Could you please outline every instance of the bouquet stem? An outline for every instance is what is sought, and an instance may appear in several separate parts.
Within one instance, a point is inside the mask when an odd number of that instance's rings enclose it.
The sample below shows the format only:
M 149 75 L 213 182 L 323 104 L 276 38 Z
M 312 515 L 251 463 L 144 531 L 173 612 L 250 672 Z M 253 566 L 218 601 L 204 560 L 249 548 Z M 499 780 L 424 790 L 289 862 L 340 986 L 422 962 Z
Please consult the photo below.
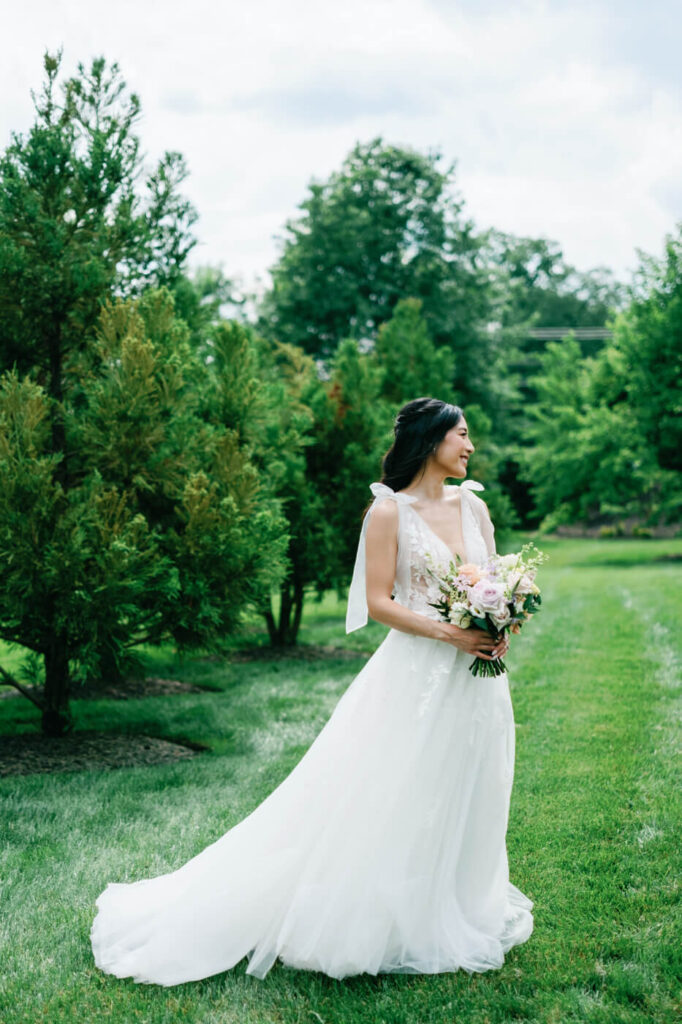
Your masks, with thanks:
M 477 656 L 471 665 L 470 670 L 474 676 L 494 677 L 506 672 L 506 667 L 504 662 L 500 657 L 493 660 L 489 660 L 483 659 Z

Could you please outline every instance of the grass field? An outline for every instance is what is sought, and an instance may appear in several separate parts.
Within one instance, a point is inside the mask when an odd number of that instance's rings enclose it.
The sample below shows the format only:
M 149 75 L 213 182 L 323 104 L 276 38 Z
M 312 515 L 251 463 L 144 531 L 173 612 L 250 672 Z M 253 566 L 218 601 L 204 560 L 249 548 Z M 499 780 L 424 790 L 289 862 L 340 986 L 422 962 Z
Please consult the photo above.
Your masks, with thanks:
M 172 765 L 0 779 L 1 830 L 0 1021 L 4 1024 L 95 1022 L 158 1024 L 501 1024 L 514 1021 L 559 1024 L 671 1024 L 682 1019 L 682 959 L 680 758 L 682 710 L 682 539 L 670 541 L 543 540 L 551 560 L 542 567 L 543 611 L 513 643 L 508 662 L 517 730 L 516 769 L 508 836 L 511 880 L 534 900 L 535 931 L 527 943 L 511 951 L 501 970 L 477 975 L 363 976 L 342 981 L 276 966 L 262 982 L 244 974 L 245 962 L 225 974 L 174 988 L 142 986 L 103 975 L 94 967 L 88 938 L 96 897 L 109 881 L 135 880 L 175 869 L 251 811 L 296 764 L 385 630 L 376 623 L 346 638 L 343 607 L 330 595 L 307 609 L 301 641 L 356 649 L 358 658 L 240 663 L 187 659 L 181 664 L 170 652 L 150 652 L 150 672 L 208 683 L 214 692 L 124 701 L 74 701 L 76 729 L 135 730 L 207 744 L 212 751 Z M 0 735 L 37 729 L 37 711 L 24 699 L 0 701 Z

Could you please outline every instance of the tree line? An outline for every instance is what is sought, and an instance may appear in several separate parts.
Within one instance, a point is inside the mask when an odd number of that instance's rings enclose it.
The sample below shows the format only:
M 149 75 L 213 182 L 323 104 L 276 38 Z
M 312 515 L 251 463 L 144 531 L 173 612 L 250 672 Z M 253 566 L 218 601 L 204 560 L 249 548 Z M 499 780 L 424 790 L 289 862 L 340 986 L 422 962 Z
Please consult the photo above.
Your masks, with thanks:
M 40 707 L 43 729 L 54 736 L 71 729 L 69 697 L 81 682 L 117 678 L 139 667 L 139 644 L 171 641 L 181 650 L 216 646 L 238 627 L 247 608 L 258 609 L 273 646 L 296 643 L 305 596 L 347 587 L 369 483 L 378 476 L 397 408 L 408 399 L 427 394 L 464 406 L 477 450 L 475 475 L 485 481 L 494 518 L 500 527 L 599 521 L 634 512 L 645 523 L 676 520 L 680 504 L 680 236 L 667 238 L 665 259 L 644 258 L 636 282 L 626 288 L 605 267 L 582 273 L 567 265 L 557 244 L 474 227 L 455 188 L 455 166 L 443 167 L 441 156 L 386 144 L 380 137 L 357 145 L 326 182 L 313 182 L 286 230 L 269 288 L 250 315 L 234 284 L 217 268 L 188 269 L 197 214 L 181 193 L 187 171 L 181 154 L 168 151 L 151 171 L 144 168 L 137 129 L 141 101 L 128 91 L 118 66 L 99 58 L 60 84 L 61 54 L 44 56 L 45 77 L 30 131 L 13 135 L 0 163 L 0 638 L 30 651 L 21 679 L 0 666 L 0 676 Z M 541 344 L 528 333 L 536 325 L 613 328 L 609 342 L 581 345 L 572 337 Z

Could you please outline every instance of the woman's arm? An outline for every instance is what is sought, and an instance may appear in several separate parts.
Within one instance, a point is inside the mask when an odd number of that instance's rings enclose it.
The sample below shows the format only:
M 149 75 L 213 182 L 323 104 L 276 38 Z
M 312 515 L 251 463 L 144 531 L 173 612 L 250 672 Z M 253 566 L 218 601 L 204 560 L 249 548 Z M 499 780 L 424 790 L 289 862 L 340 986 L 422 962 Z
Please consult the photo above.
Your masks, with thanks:
M 491 660 L 495 642 L 487 632 L 474 627 L 463 629 L 444 621 L 435 620 L 402 606 L 391 597 L 395 580 L 397 560 L 399 512 L 396 502 L 386 500 L 373 507 L 367 526 L 365 539 L 366 555 L 366 590 L 368 614 L 372 619 L 390 627 L 406 633 L 445 641 L 471 654 L 475 654 L 487 660 Z

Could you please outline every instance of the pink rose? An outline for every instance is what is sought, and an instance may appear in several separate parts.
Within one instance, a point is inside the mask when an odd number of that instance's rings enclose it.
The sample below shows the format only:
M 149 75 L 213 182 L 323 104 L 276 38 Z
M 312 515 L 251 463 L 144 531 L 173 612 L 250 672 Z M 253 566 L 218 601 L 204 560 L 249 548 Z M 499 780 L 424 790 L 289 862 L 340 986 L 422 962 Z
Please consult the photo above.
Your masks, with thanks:
M 484 613 L 495 614 L 499 616 L 503 615 L 506 608 L 506 604 L 503 584 L 483 579 L 472 587 L 470 594 L 470 602 Z

